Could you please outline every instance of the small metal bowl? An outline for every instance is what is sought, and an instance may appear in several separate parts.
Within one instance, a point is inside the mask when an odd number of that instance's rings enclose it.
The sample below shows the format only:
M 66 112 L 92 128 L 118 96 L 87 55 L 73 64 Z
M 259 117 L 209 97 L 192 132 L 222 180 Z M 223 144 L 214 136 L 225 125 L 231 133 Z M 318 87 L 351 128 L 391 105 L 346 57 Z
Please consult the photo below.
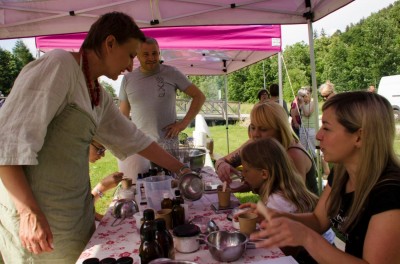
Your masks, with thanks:
M 238 260 L 244 253 L 246 249 L 246 245 L 248 241 L 248 237 L 245 235 L 239 232 L 216 231 L 211 233 L 206 237 L 205 241 L 207 244 L 210 252 L 213 258 L 218 261 L 225 262 L 230 262 Z
M 199 174 L 192 172 L 184 174 L 179 178 L 178 188 L 180 189 L 180 191 L 184 198 L 194 201 L 199 199 L 202 197 L 204 190 L 204 183 L 202 179 Z
M 196 262 L 181 260 L 173 260 L 166 258 L 158 258 L 160 259 L 156 259 L 149 262 L 149 264 L 197 264 Z
M 206 154 L 206 150 L 205 149 L 201 149 L 195 148 L 194 149 L 190 149 L 189 154 L 189 158 L 190 166 L 191 170 L 198 171 L 202 169 L 204 167 Z

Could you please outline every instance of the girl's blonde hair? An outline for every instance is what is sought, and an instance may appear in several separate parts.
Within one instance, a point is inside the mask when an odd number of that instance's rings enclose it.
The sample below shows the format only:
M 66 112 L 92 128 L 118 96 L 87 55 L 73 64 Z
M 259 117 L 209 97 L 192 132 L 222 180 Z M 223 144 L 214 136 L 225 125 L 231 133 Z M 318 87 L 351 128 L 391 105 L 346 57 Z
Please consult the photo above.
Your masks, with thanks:
M 308 191 L 301 176 L 297 172 L 292 162 L 283 146 L 274 138 L 269 138 L 267 139 L 262 139 L 250 142 L 244 146 L 241 152 L 241 159 L 252 167 L 259 169 L 263 169 L 268 171 L 268 177 L 259 189 L 258 192 L 262 201 L 265 203 L 270 195 L 274 193 L 280 193 L 289 201 L 297 207 L 299 213 L 312 211 L 316 205 L 318 197 L 309 191 Z
M 271 128 L 278 132 L 278 136 L 277 140 L 282 144 L 285 149 L 287 149 L 293 141 L 300 142 L 297 136 L 292 129 L 291 125 L 288 121 L 288 117 L 286 112 L 282 106 L 275 102 L 268 101 L 268 102 L 263 103 L 255 105 L 252 110 L 250 115 L 251 123 L 266 127 Z
M 356 172 L 354 185 L 355 187 L 353 201 L 347 213 L 347 217 L 342 227 L 342 231 L 346 231 L 356 224 L 371 191 L 380 182 L 380 176 L 389 163 L 396 166 L 400 166 L 399 160 L 395 154 L 393 147 L 395 136 L 395 128 L 394 117 L 392 107 L 386 99 L 378 94 L 366 92 L 348 92 L 338 94 L 326 101 L 323 106 L 322 110 L 332 109 L 335 113 L 337 121 L 350 133 L 361 132 L 360 135 L 362 141 L 360 161 Z M 327 202 L 328 214 L 331 218 L 335 217 L 339 211 L 342 200 L 342 193 L 346 186 L 349 177 L 343 164 L 336 164 L 334 170 L 334 175 L 331 192 Z

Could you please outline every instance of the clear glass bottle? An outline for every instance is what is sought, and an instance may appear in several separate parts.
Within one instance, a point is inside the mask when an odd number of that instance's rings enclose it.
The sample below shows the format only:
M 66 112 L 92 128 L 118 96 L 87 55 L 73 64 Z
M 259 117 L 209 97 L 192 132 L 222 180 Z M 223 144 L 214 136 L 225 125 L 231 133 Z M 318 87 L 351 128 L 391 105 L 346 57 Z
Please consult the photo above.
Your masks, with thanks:
M 171 259 L 175 259 L 175 254 L 174 247 L 173 238 L 169 231 L 166 228 L 166 223 L 164 219 L 159 218 L 155 220 L 156 225 L 156 229 L 155 236 L 156 240 L 162 249 L 163 253 L 163 257 Z
M 162 258 L 163 256 L 161 247 L 155 239 L 155 230 L 152 228 L 148 228 L 143 232 L 143 236 L 141 244 L 139 248 L 139 257 L 140 255 L 141 264 L 147 264 L 151 261 L 158 258 Z

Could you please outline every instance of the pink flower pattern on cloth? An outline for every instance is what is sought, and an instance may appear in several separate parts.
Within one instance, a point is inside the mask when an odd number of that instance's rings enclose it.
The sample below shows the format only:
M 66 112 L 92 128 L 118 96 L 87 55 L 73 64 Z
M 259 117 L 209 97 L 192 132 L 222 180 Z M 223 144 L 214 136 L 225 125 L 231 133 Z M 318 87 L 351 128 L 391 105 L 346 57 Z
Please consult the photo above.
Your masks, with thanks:
M 108 210 L 76 263 L 80 264 L 86 259 L 94 257 L 100 259 L 111 257 L 116 259 L 129 256 L 133 258 L 133 263 L 140 264 L 139 250 L 140 242 L 140 236 L 136 226 L 135 218 L 130 218 L 124 219 L 118 226 L 110 226 L 115 219 L 111 214 L 111 210 Z M 228 211 L 217 213 L 211 208 L 211 204 L 218 202 L 216 193 L 205 194 L 199 201 L 184 201 L 189 204 L 189 219 L 199 216 L 205 216 L 215 221 L 220 230 L 235 231 L 231 222 L 227 218 Z M 249 263 L 258 262 L 269 263 L 265 260 L 281 258 L 285 256 L 279 248 L 274 249 L 248 249 L 238 261 L 231 263 Z M 198 263 L 216 264 L 220 262 L 213 259 L 206 245 L 202 244 L 199 250 L 193 253 L 185 254 L 175 251 L 175 259 L 191 261 Z M 219 181 L 218 177 L 208 170 L 202 175 L 204 181 L 210 181 L 215 182 Z M 232 200 L 237 199 L 232 195 Z M 140 210 L 145 209 L 141 206 Z

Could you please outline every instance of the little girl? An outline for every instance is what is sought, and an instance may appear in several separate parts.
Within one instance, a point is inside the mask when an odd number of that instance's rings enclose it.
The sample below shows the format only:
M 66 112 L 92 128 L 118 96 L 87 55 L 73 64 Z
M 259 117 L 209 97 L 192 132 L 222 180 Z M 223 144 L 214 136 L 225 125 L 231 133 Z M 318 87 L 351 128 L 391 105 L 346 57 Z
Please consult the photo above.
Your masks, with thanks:
M 297 172 L 294 165 L 281 144 L 275 138 L 269 138 L 265 139 L 260 139 L 249 143 L 245 145 L 241 152 L 241 156 L 243 168 L 242 174 L 245 180 L 250 186 L 253 192 L 259 195 L 261 200 L 265 203 L 266 206 L 277 210 L 293 213 L 307 212 L 311 212 L 317 203 L 318 197 L 309 191 L 307 189 L 301 177 Z
M 245 180 L 251 188 L 253 192 L 259 195 L 262 202 L 268 207 L 280 211 L 291 213 L 301 213 L 312 212 L 318 201 L 318 197 L 307 189 L 302 178 L 297 172 L 292 162 L 283 146 L 275 138 L 266 138 L 253 141 L 245 145 L 241 152 L 241 158 L 243 167 L 242 174 Z M 299 263 L 316 263 L 308 254 L 306 251 L 298 248 L 282 248 L 285 254 L 293 255 Z M 323 235 L 330 244 L 334 243 L 335 234 L 331 228 Z M 255 204 L 243 204 L 240 208 L 249 207 L 255 210 Z

